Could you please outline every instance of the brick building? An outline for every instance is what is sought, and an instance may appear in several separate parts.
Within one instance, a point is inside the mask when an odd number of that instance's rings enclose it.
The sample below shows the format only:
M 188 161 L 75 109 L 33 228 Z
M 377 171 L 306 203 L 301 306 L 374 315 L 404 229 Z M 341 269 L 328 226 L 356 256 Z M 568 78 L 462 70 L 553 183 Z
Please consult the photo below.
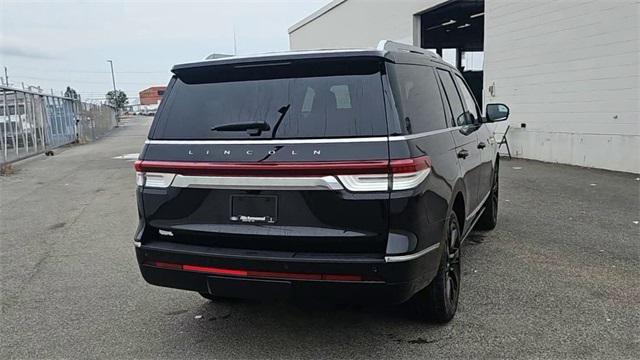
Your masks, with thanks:
M 140 105 L 156 105 L 161 101 L 167 86 L 154 86 L 143 90 L 139 92 Z

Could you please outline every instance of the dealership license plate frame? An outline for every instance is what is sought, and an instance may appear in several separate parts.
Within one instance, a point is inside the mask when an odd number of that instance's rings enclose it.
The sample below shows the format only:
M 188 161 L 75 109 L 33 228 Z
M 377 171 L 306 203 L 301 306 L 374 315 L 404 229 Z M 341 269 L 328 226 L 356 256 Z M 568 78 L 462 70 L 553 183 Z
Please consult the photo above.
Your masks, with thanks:
M 254 223 L 258 224 L 263 223 L 272 224 L 276 222 L 278 218 L 278 195 L 263 195 L 241 194 L 234 194 L 230 196 L 230 220 L 234 222 L 250 223 Z

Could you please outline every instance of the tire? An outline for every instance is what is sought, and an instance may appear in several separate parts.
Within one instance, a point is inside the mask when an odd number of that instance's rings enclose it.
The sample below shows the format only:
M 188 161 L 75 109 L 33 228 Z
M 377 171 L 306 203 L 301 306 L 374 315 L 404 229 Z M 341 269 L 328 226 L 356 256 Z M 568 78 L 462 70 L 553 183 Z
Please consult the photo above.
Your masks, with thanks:
M 478 220 L 475 226 L 475 230 L 480 230 L 487 231 L 492 230 L 496 227 L 497 223 L 498 214 L 499 196 L 499 180 L 498 176 L 499 172 L 499 167 L 496 161 L 496 167 L 494 172 L 491 191 L 489 196 L 485 202 L 484 211 L 481 216 Z
M 424 289 L 417 293 L 412 300 L 417 314 L 421 318 L 425 320 L 437 323 L 447 323 L 453 318 L 457 310 L 461 276 L 460 265 L 460 249 L 461 231 L 456 214 L 451 211 L 446 229 L 445 239 L 443 241 L 444 247 L 437 274 L 430 284 Z

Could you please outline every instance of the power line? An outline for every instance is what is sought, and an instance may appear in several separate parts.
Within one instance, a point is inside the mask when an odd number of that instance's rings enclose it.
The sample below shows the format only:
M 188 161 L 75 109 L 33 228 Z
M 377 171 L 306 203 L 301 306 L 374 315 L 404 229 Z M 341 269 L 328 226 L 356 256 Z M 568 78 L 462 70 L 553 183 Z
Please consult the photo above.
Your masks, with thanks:
M 111 72 L 107 70 L 97 71 L 89 70 L 65 69 L 47 69 L 46 72 L 49 73 L 85 73 L 104 74 L 108 74 Z M 117 73 L 130 74 L 142 74 L 165 73 L 170 73 L 169 68 L 164 70 L 131 70 L 117 71 Z M 12 70 L 16 68 L 26 70 L 32 71 L 32 68 L 28 68 L 17 66 L 12 66 Z
M 70 83 L 83 83 L 102 84 L 106 82 L 100 81 L 76 80 L 72 79 L 64 78 L 66 79 L 58 78 L 35 77 L 29 76 L 13 75 L 14 78 L 21 78 L 35 80 L 58 81 Z M 147 85 L 151 82 L 147 81 L 133 82 L 129 82 L 119 81 L 120 84 L 139 85 Z

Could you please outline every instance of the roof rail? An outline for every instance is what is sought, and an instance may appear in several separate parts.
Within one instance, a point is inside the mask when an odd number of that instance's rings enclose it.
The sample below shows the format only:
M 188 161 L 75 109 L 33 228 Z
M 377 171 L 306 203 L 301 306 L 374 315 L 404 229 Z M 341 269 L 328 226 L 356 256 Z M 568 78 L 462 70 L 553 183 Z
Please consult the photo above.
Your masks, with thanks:
M 440 59 L 439 55 L 436 54 L 431 51 L 415 46 L 397 42 L 389 40 L 382 40 L 378 43 L 377 50 L 398 51 L 410 52 L 413 53 L 420 54 Z

